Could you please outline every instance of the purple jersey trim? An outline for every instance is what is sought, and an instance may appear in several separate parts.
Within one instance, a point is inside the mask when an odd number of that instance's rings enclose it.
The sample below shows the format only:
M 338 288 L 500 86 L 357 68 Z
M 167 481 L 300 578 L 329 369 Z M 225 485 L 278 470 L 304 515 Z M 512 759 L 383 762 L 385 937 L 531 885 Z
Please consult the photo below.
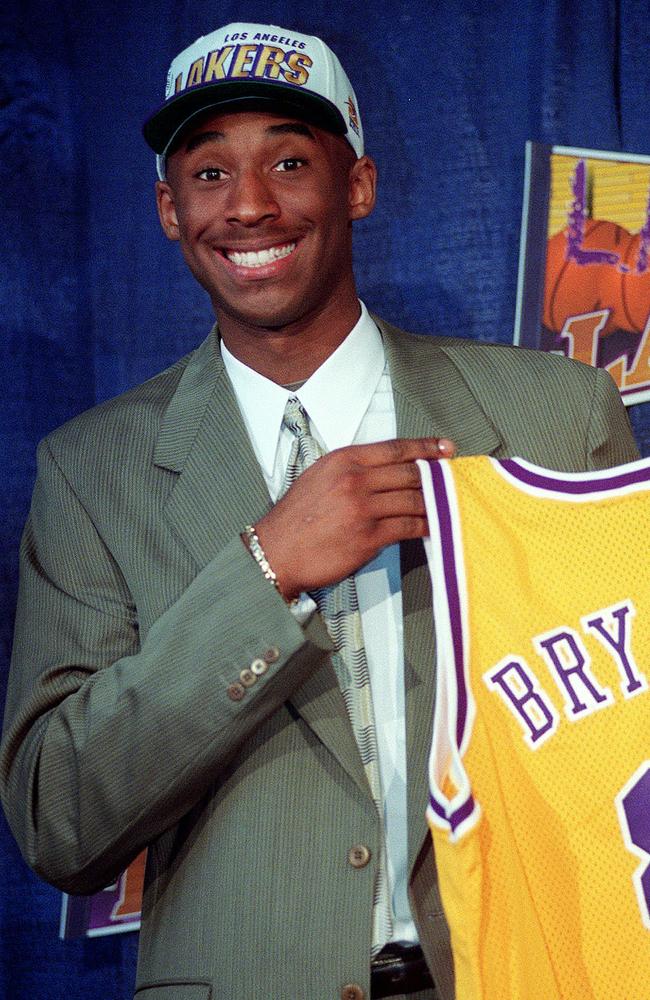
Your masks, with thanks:
M 444 809 L 431 794 L 430 797 L 430 807 L 432 811 L 442 819 L 449 823 L 452 833 L 455 833 L 460 825 L 468 819 L 474 813 L 475 807 L 474 797 L 470 794 L 462 803 L 458 808 L 451 812 Z
M 445 584 L 453 649 L 457 697 L 456 746 L 461 749 L 467 718 L 467 693 L 465 684 L 464 655 L 461 603 L 456 567 L 456 560 L 451 513 L 448 495 L 442 469 L 438 462 L 430 462 L 432 482 L 440 529 L 440 537 L 444 569 Z
M 511 477 L 526 485 L 539 489 L 570 495 L 608 494 L 627 487 L 644 484 L 650 484 L 650 462 L 642 461 L 623 466 L 613 475 L 599 474 L 593 471 L 583 478 L 584 474 L 578 474 L 580 478 L 552 472 L 528 465 L 525 465 L 515 458 L 510 459 L 495 459 L 494 461 L 509 473 Z
M 448 822 L 448 815 L 447 810 L 431 793 L 429 797 L 430 808 L 437 816 L 446 822 Z

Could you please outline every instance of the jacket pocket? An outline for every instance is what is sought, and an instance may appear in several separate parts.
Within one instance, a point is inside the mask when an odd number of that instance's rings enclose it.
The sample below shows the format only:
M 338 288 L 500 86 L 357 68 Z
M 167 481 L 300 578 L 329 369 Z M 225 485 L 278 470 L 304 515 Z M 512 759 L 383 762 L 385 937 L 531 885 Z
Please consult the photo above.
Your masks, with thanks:
M 212 987 L 210 981 L 164 980 L 156 983 L 140 985 L 136 990 L 134 1000 L 212 1000 Z

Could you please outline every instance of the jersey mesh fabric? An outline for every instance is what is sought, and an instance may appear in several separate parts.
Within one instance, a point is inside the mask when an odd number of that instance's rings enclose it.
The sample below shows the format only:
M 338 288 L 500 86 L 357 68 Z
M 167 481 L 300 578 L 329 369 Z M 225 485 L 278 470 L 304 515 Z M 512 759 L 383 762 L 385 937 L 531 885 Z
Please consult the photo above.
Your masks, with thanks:
M 520 486 L 493 460 L 484 457 L 455 460 L 444 471 L 459 534 L 455 563 L 460 575 L 466 642 L 464 672 L 476 712 L 462 762 L 477 807 L 472 819 L 454 834 L 429 810 L 444 905 L 451 925 L 457 981 L 457 1000 L 648 1000 L 650 996 L 650 873 L 641 878 L 650 843 L 650 698 L 647 681 L 650 674 L 650 484 L 628 495 L 613 489 L 600 497 L 581 501 Z M 546 722 L 548 731 L 531 745 L 531 731 L 494 677 L 515 660 L 505 677 L 516 698 L 523 699 L 529 683 L 535 686 L 544 709 L 538 711 L 532 695 L 526 703 L 538 733 Z M 452 800 L 456 789 L 442 760 L 432 761 L 432 773 L 441 774 L 441 790 Z M 456 699 L 451 697 L 446 725 L 452 734 L 457 722 Z M 626 788 L 634 808 L 628 829 L 622 797 Z M 433 596 L 437 630 L 444 610 Z M 650 481 L 650 464 L 635 463 Z M 453 664 L 439 661 L 438 671 L 453 671 Z M 433 535 L 437 529 L 436 513 L 429 511 Z M 623 651 L 623 634 L 631 641 Z

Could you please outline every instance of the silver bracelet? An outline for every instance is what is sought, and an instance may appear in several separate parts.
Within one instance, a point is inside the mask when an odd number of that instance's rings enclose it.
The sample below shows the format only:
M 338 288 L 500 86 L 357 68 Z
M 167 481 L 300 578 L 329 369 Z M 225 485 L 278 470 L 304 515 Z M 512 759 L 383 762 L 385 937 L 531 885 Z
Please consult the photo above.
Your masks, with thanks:
M 254 526 L 248 524 L 244 529 L 244 533 L 249 551 L 259 566 L 265 578 L 271 582 L 280 593 L 280 589 L 278 584 L 276 575 L 267 558 L 262 547 Z
M 268 560 L 261 545 L 259 538 L 253 525 L 247 525 L 242 534 L 242 538 L 244 538 L 249 551 L 262 571 L 265 578 L 271 582 L 282 598 L 290 608 L 296 608 L 299 604 L 299 598 L 287 599 L 281 590 L 277 581 L 277 577 Z

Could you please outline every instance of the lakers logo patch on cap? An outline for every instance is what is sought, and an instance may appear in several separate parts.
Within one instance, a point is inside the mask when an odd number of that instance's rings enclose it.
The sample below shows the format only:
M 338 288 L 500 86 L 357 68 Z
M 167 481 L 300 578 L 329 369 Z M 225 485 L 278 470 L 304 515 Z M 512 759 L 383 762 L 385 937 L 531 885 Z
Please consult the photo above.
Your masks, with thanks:
M 164 105 L 144 124 L 143 130 L 146 141 L 156 153 L 159 177 L 164 180 L 166 156 L 182 131 L 195 116 L 209 109 L 225 109 L 249 100 L 275 111 L 292 115 L 345 138 L 359 158 L 364 155 L 363 132 L 354 91 L 336 54 L 319 38 L 271 25 L 238 23 L 227 25 L 199 39 L 180 53 L 172 62 L 167 75 Z

